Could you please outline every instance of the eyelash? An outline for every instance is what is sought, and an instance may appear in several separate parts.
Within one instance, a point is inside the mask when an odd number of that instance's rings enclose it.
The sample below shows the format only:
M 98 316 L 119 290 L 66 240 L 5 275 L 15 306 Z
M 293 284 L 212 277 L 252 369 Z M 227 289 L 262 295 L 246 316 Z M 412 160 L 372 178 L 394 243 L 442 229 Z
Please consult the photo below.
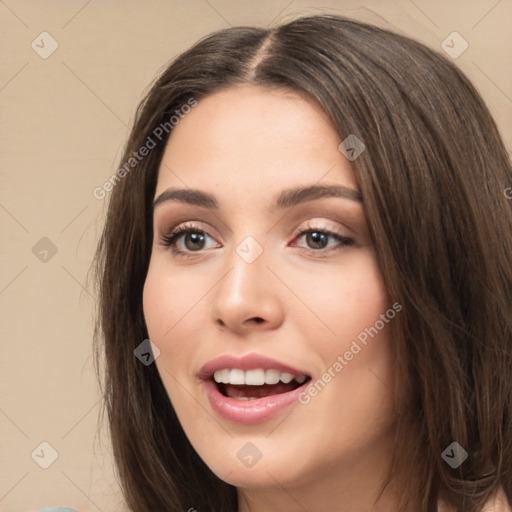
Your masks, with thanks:
M 178 239 L 182 237 L 184 234 L 197 233 L 209 236 L 206 232 L 190 224 L 186 224 L 177 228 L 170 233 L 166 235 L 161 236 L 160 244 L 171 249 L 171 251 L 175 256 L 188 258 L 193 257 L 202 251 L 194 251 L 190 252 L 179 250 L 176 246 Z M 340 242 L 340 246 L 336 249 L 331 248 L 329 249 L 306 249 L 315 253 L 325 252 L 329 252 L 332 250 L 340 250 L 348 246 L 354 245 L 354 240 L 340 235 L 330 230 L 310 225 L 307 228 L 296 233 L 295 238 L 312 233 L 320 233 L 333 238 Z

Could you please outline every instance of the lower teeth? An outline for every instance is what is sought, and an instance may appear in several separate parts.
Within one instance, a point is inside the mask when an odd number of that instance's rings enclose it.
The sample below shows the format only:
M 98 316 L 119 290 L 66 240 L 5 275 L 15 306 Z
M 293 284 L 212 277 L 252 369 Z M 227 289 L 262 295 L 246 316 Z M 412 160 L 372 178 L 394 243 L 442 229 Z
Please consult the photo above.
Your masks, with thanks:
M 249 386 L 247 385 L 238 387 L 235 385 L 228 385 L 220 383 L 214 383 L 220 393 L 229 398 L 245 401 L 251 400 L 255 400 L 280 394 L 292 391 L 298 387 L 299 383 L 288 384 L 280 383 L 276 385 L 254 386 Z M 248 394 L 244 396 L 245 392 Z

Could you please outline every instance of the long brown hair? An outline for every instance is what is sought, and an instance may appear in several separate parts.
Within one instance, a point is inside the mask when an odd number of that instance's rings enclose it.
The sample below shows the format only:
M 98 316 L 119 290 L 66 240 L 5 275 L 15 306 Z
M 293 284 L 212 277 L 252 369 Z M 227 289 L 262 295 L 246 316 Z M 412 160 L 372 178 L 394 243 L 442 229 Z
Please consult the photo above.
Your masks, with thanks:
M 388 481 L 397 481 L 405 475 L 417 475 L 417 479 L 403 479 L 403 505 L 411 495 L 420 501 L 423 512 L 435 511 L 440 498 L 459 512 L 477 512 L 500 486 L 512 504 L 512 203 L 503 192 L 512 182 L 509 158 L 493 119 L 474 87 L 449 59 L 408 38 L 371 25 L 331 15 L 302 17 L 273 29 L 238 27 L 212 33 L 175 59 L 154 83 L 139 107 L 121 163 L 126 169 L 114 179 L 106 222 L 96 255 L 95 266 L 99 289 L 99 307 L 95 349 L 104 395 L 116 464 L 125 499 L 133 512 L 201 510 L 216 512 L 237 511 L 236 489 L 216 477 L 195 452 L 179 423 L 155 365 L 145 366 L 134 356 L 134 349 L 148 337 L 142 309 L 142 293 L 152 248 L 152 206 L 159 166 L 171 128 L 156 140 L 154 131 L 186 104 L 224 88 L 245 84 L 292 90 L 316 100 L 328 114 L 342 141 L 351 133 L 363 141 L 366 149 L 353 163 L 378 258 L 391 300 L 404 306 L 394 323 L 394 351 L 398 369 L 394 391 L 399 398 L 409 389 L 411 400 L 396 402 L 396 448 Z M 446 463 L 441 452 L 454 441 L 467 451 L 468 459 L 455 470 Z M 147 155 L 127 170 L 126 164 L 140 148 L 148 144 L 148 136 L 157 142 Z

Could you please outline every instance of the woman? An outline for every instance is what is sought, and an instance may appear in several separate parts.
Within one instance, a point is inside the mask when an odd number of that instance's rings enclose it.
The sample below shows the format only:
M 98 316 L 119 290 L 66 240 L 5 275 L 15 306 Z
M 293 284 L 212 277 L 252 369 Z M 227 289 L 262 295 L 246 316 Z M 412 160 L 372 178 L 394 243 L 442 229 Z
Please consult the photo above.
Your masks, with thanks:
M 509 510 L 512 499 L 512 204 L 503 193 L 512 182 L 507 152 L 486 106 L 466 77 L 446 59 L 411 39 L 356 21 L 327 15 L 301 18 L 274 29 L 234 28 L 214 33 L 174 60 L 158 79 L 141 104 L 112 191 L 107 219 L 97 256 L 100 296 L 97 354 L 105 356 L 105 398 L 115 457 L 124 494 L 131 510 L 243 512 L 282 511 L 456 511 Z

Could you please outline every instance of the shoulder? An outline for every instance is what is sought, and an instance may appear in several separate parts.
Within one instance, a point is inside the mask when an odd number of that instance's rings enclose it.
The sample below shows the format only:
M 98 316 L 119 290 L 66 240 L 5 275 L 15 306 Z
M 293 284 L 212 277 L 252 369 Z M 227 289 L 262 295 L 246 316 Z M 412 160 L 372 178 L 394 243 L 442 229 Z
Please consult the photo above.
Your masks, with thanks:
M 512 508 L 508 501 L 506 495 L 501 487 L 486 504 L 482 512 L 512 512 Z M 448 507 L 443 501 L 439 501 L 438 506 L 438 512 L 455 512 L 452 508 Z
M 512 512 L 511 504 L 509 504 L 506 495 L 501 487 L 494 496 L 487 504 L 483 512 Z

